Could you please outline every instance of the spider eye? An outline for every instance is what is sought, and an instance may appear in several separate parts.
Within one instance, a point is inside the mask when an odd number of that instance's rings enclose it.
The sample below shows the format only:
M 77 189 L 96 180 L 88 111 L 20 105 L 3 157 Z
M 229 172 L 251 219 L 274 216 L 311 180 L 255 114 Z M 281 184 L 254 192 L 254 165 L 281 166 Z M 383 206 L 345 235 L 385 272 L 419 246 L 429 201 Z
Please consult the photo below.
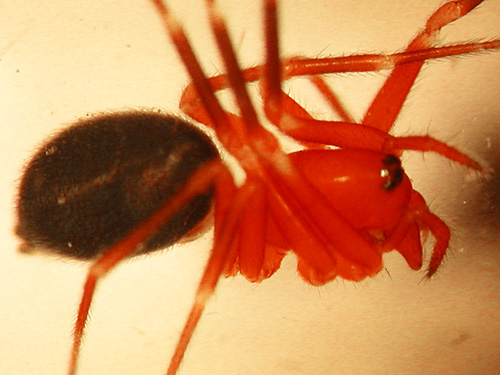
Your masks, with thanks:
M 387 191 L 391 191 L 400 185 L 402 181 L 404 176 L 404 172 L 401 166 L 401 162 L 396 156 L 392 155 L 387 155 L 382 161 L 385 167 L 380 172 L 381 177 L 384 179 L 382 186 L 383 189 Z

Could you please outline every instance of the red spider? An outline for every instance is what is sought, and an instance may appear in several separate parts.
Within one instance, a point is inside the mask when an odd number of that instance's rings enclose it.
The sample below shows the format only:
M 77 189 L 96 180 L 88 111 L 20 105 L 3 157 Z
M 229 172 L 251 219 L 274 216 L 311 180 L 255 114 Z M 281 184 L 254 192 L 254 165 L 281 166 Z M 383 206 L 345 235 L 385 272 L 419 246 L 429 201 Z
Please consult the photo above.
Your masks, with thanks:
M 224 23 L 211 0 L 207 0 L 211 25 L 227 73 L 209 79 L 203 73 L 180 24 L 170 13 L 161 0 L 153 1 L 193 81 L 182 94 L 180 108 L 193 119 L 214 129 L 225 150 L 236 158 L 247 176 L 241 185 L 236 185 L 229 170 L 219 159 L 209 160 L 196 170 L 180 191 L 138 227 L 106 250 L 90 268 L 85 285 L 76 323 L 69 374 L 75 374 L 84 329 L 97 282 L 122 260 L 137 253 L 137 248 L 158 232 L 165 222 L 199 195 L 207 193 L 212 186 L 215 190 L 213 248 L 197 292 L 195 301 L 166 374 L 175 374 L 198 321 L 221 276 L 241 274 L 251 282 L 259 282 L 273 274 L 288 251 L 293 251 L 298 258 L 298 272 L 310 285 L 322 285 L 337 277 L 357 281 L 377 274 L 383 268 L 382 253 L 397 250 L 415 271 L 422 267 L 422 235 L 430 232 L 436 240 L 427 273 L 428 278 L 436 272 L 447 250 L 450 234 L 447 225 L 429 210 L 422 196 L 414 190 L 397 157 L 405 150 L 432 151 L 475 170 L 483 169 L 478 163 L 454 148 L 429 136 L 396 137 L 388 134 L 422 66 L 427 59 L 468 53 L 500 47 L 500 40 L 433 48 L 442 27 L 466 14 L 482 1 L 459 1 L 446 3 L 431 16 L 424 29 L 408 46 L 404 52 L 391 55 L 364 55 L 335 58 L 302 58 L 280 59 L 275 0 L 265 0 L 266 61 L 263 65 L 242 70 L 239 66 Z M 325 73 L 375 71 L 394 69 L 360 123 L 353 122 L 321 78 Z M 296 76 L 309 76 L 320 92 L 345 121 L 318 121 L 281 89 L 282 82 Z M 275 128 L 303 145 L 303 151 L 288 154 L 283 150 L 275 133 L 262 126 L 247 92 L 247 83 L 256 81 L 260 84 L 266 117 Z M 226 89 L 232 89 L 239 111 L 238 115 L 224 111 L 214 93 Z

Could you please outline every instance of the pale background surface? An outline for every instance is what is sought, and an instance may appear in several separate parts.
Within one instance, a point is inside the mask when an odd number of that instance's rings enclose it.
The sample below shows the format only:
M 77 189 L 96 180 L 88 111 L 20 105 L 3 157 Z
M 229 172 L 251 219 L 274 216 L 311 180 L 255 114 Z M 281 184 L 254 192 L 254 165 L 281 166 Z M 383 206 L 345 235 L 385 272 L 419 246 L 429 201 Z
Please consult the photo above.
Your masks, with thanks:
M 296 275 L 293 255 L 286 258 L 281 270 L 274 277 L 256 286 L 240 277 L 222 281 L 199 326 L 179 374 L 258 375 L 285 374 L 496 374 L 500 373 L 500 255 L 498 190 L 488 192 L 496 196 L 496 213 L 486 211 L 488 190 L 493 184 L 481 188 L 464 169 L 432 155 L 407 154 L 404 159 L 408 173 L 432 207 L 452 228 L 452 253 L 432 281 L 419 283 L 424 273 L 411 271 L 398 255 L 386 256 L 387 272 L 358 284 L 338 280 L 318 289 L 307 285 Z M 85 263 L 16 254 L 13 211 L 15 188 L 22 167 L 44 137 L 87 113 L 127 108 L 153 107 L 176 113 L 179 96 L 188 79 L 147 0 L 94 1 L 10 1 L 0 5 L 0 102 L 1 126 L 0 281 L 0 375 L 63 375 L 66 370 L 72 326 L 86 269 Z M 98 291 L 80 362 L 80 375 L 163 374 L 191 303 L 194 289 L 210 247 L 210 235 L 191 244 L 125 263 L 105 279 Z M 397 123 L 396 134 L 431 134 L 499 167 L 500 83 L 500 51 L 435 62 L 428 64 Z M 325 1 L 283 1 L 283 47 L 285 55 L 334 55 L 396 51 L 404 47 L 440 1 Z M 221 1 L 245 66 L 262 62 L 260 1 Z M 443 44 L 500 37 L 500 3 L 486 0 L 482 7 L 443 31 Z M 199 0 L 171 1 L 186 26 L 211 75 L 222 69 L 206 25 L 203 2 Z M 382 81 L 381 74 L 364 74 L 332 79 L 350 109 L 360 117 Z M 291 84 L 292 95 L 327 115 L 304 85 Z

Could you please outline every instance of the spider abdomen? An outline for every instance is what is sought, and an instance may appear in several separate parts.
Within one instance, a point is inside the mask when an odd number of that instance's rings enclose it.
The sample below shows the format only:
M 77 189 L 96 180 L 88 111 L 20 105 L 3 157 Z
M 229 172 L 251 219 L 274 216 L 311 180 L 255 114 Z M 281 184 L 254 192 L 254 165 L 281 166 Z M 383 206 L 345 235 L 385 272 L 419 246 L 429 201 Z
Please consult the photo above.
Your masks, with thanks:
M 64 130 L 40 148 L 28 165 L 21 181 L 18 199 L 18 218 L 17 233 L 29 248 L 39 248 L 80 259 L 91 259 L 119 240 L 148 218 L 183 186 L 194 170 L 204 163 L 218 157 L 218 152 L 209 138 L 195 127 L 176 118 L 155 113 L 141 112 L 126 112 L 96 116 L 82 120 Z M 209 191 L 190 202 L 155 234 L 144 243 L 139 252 L 146 253 L 172 244 L 179 240 L 207 215 L 211 206 L 213 192 Z

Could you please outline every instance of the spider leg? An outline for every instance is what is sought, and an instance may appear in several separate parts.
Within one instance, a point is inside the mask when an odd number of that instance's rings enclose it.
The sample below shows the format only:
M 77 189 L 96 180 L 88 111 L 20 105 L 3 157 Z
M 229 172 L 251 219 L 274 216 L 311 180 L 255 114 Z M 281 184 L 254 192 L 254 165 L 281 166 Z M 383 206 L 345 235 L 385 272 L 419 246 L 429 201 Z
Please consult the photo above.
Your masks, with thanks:
M 209 118 L 208 123 L 217 124 L 218 128 L 226 131 L 230 127 L 229 120 L 220 104 L 214 94 L 213 89 L 202 69 L 198 61 L 183 29 L 179 22 L 169 11 L 165 4 L 160 0 L 151 0 L 174 44 L 190 76 L 195 87 L 192 89 L 198 92 L 197 97 L 203 105 L 201 108 L 205 111 L 203 115 Z
M 443 5 L 430 17 L 423 31 L 410 43 L 405 52 L 391 55 L 361 55 L 336 58 L 312 59 L 293 58 L 284 63 L 285 79 L 296 76 L 305 75 L 311 75 L 310 79 L 327 100 L 335 111 L 347 122 L 353 122 L 335 94 L 328 87 L 319 75 L 337 72 L 355 72 L 394 69 L 371 104 L 362 122 L 364 124 L 388 132 L 392 126 L 422 66 L 427 59 L 468 53 L 500 47 L 500 41 L 496 40 L 491 42 L 473 43 L 437 48 L 431 48 L 441 28 L 461 17 L 480 4 L 484 0 L 463 0 L 461 1 L 452 1 Z
M 274 1 L 268 1 L 266 8 L 266 42 L 267 57 L 261 82 L 264 104 L 264 110 L 269 120 L 288 135 L 301 142 L 314 142 L 346 148 L 363 148 L 398 154 L 403 150 L 434 151 L 450 159 L 474 169 L 481 170 L 481 166 L 476 162 L 451 146 L 427 136 L 414 137 L 395 137 L 387 134 L 388 128 L 349 122 L 321 121 L 313 119 L 303 107 L 282 91 L 281 86 L 282 71 L 278 53 L 278 38 L 272 34 L 277 32 L 276 7 Z M 377 62 L 370 61 L 367 55 L 331 59 L 289 60 L 283 67 L 287 77 L 309 73 L 316 74 L 315 68 L 321 67 L 323 63 L 331 69 L 336 67 L 339 62 L 343 62 L 345 70 L 369 68 L 377 69 L 384 58 L 397 67 L 402 69 L 400 75 L 404 73 L 404 68 L 423 63 L 427 57 L 426 51 L 411 51 L 421 45 L 425 47 L 424 41 L 431 38 L 439 29 L 460 16 L 455 14 L 445 17 L 452 3 L 439 9 L 429 20 L 426 30 L 419 34 L 404 53 L 386 56 L 380 55 L 371 55 Z M 316 84 L 321 92 L 335 108 L 340 105 L 330 91 L 325 87 L 324 82 L 316 80 Z M 466 48 L 484 48 L 476 44 L 453 46 L 456 53 L 463 53 Z M 419 58 L 415 64 L 397 65 L 399 58 Z M 441 48 L 430 49 L 429 52 L 436 53 L 451 52 L 448 46 L 445 50 Z M 407 87 L 403 78 L 401 86 L 409 92 L 411 85 Z M 386 112 L 392 112 L 394 104 L 388 101 L 387 105 L 392 107 Z M 494 48 L 500 47 L 500 41 L 493 41 Z M 381 112 L 386 113 L 385 109 Z
M 372 102 L 362 122 L 365 125 L 387 131 L 391 128 L 425 60 L 448 56 L 464 54 L 499 48 L 500 44 L 499 39 L 489 42 L 473 43 L 433 48 L 426 48 L 413 51 L 408 49 L 403 53 L 385 56 L 379 55 L 365 55 L 366 62 L 362 61 L 362 56 L 356 56 L 354 61 L 350 61 L 345 71 L 360 71 L 379 70 L 388 68 L 388 64 L 394 64 L 394 69 L 379 92 Z M 321 75 L 310 75 L 309 79 L 327 101 L 331 107 L 340 117 L 343 122 L 355 122 L 345 108 L 340 99 L 326 83 Z M 301 70 L 300 65 L 310 65 L 309 62 L 296 60 L 292 63 L 297 66 L 293 69 L 296 75 Z M 332 72 L 337 71 L 336 64 L 332 60 Z M 390 109 L 384 106 L 388 101 Z M 378 117 L 383 120 L 377 122 Z M 320 62 L 318 68 L 324 63 Z
M 239 232 L 234 235 L 234 239 L 224 272 L 225 276 L 234 276 L 240 273 L 251 282 L 259 282 L 271 276 L 279 267 L 283 258 L 290 247 L 272 217 L 268 215 L 269 199 L 265 186 L 259 178 L 247 177 L 246 186 L 253 185 L 254 194 L 252 198 L 252 204 L 246 207 L 242 215 L 242 221 Z M 227 188 L 232 181 L 227 181 L 226 185 L 219 184 L 217 192 L 217 213 L 229 209 L 231 205 L 223 202 L 230 202 L 238 189 L 233 185 L 235 189 Z M 216 224 L 216 231 L 225 225 L 220 219 Z M 262 219 L 267 217 L 267 221 Z
M 379 91 L 366 113 L 362 123 L 387 132 L 391 129 L 411 88 L 425 61 L 424 60 L 407 65 L 398 65 L 393 70 L 383 86 Z M 459 0 L 445 3 L 430 16 L 424 28 L 407 47 L 406 51 L 414 51 L 432 47 L 437 38 L 439 32 L 441 28 L 465 15 L 482 2 L 484 0 Z
M 331 87 L 327 85 L 323 77 L 318 75 L 310 76 L 309 79 L 311 82 L 322 95 L 326 100 L 329 104 L 332 110 L 339 115 L 342 121 L 354 123 L 355 121 L 354 119 L 348 112 L 338 96 L 332 89 Z
M 238 270 L 251 281 L 259 281 L 262 277 L 262 272 L 275 272 L 277 257 L 280 261 L 283 254 L 275 256 L 276 252 L 266 253 L 266 213 L 267 209 L 265 191 L 259 179 L 247 173 L 247 180 L 242 186 L 237 188 L 229 175 L 218 178 L 216 190 L 214 247 L 199 285 L 193 306 L 184 327 L 167 372 L 169 374 L 176 373 L 195 328 L 201 316 L 207 300 L 213 293 L 217 282 L 223 272 L 228 273 L 235 269 L 234 263 L 239 260 Z M 192 78 L 203 107 L 194 111 L 199 113 L 200 119 L 214 127 L 220 140 L 230 149 L 243 149 L 246 144 L 246 130 L 241 125 L 243 121 L 234 115 L 225 113 L 216 98 L 213 91 L 196 58 L 181 26 L 169 13 L 165 5 L 158 0 L 155 4 L 167 30 L 172 38 Z M 227 35 L 216 31 L 222 22 L 209 1 L 210 19 L 221 51 L 228 47 L 223 44 L 231 45 Z M 240 100 L 240 106 L 250 123 L 253 109 L 249 100 Z M 244 96 L 244 85 L 233 85 L 236 96 L 240 98 Z M 230 61 L 227 65 L 235 67 L 230 72 L 233 76 L 241 73 L 235 61 Z M 256 169 L 253 161 L 249 161 L 248 172 Z M 235 60 L 234 56 L 224 55 L 225 60 Z M 256 114 L 252 120 L 257 124 Z M 240 240 L 233 246 L 236 237 Z M 274 270 L 268 265 L 273 264 Z M 253 204 L 248 204 L 251 198 Z
M 482 170 L 481 166 L 475 161 L 454 148 L 429 136 L 419 136 L 395 137 L 382 130 L 356 123 L 340 121 L 326 121 L 316 120 L 297 102 L 281 90 L 275 91 L 266 90 L 266 86 L 263 84 L 265 112 L 270 121 L 286 134 L 312 148 L 318 148 L 310 143 L 316 143 L 324 145 L 331 145 L 344 148 L 363 148 L 397 154 L 404 150 L 412 150 L 424 152 L 431 151 L 438 153 L 449 159 L 477 170 Z M 279 97 L 283 108 L 278 113 L 273 104 L 277 101 L 269 97 Z M 327 96 L 335 95 L 332 92 L 327 92 L 327 86 L 319 89 Z M 331 96 L 332 106 L 336 106 L 335 98 Z M 315 81 L 322 86 L 325 81 Z
M 500 40 L 494 40 L 486 42 L 461 44 L 449 46 L 435 47 L 413 51 L 408 51 L 387 55 L 376 54 L 354 55 L 342 57 L 314 58 L 294 57 L 281 61 L 282 81 L 295 77 L 306 76 L 310 78 L 318 89 L 329 102 L 335 111 L 342 112 L 337 108 L 342 106 L 325 88 L 319 87 L 324 85 L 318 84 L 317 80 L 322 80 L 321 75 L 338 73 L 355 72 L 371 72 L 392 69 L 396 67 L 410 65 L 427 60 L 487 51 L 500 48 Z M 213 123 L 202 108 L 202 101 L 193 82 L 187 86 L 182 95 L 179 106 L 186 114 L 198 121 L 209 126 L 213 127 Z M 228 73 L 208 78 L 209 84 L 214 92 L 230 88 Z M 246 83 L 255 82 L 262 78 L 265 66 L 259 65 L 242 71 Z M 280 123 L 271 117 L 270 119 L 279 129 Z M 276 95 L 275 90 L 271 89 L 266 95 Z M 287 112 L 285 104 L 283 113 Z M 282 91 L 280 95 L 287 96 Z M 381 99 L 376 99 L 379 104 Z M 264 104 L 269 103 L 264 99 Z M 311 117 L 308 113 L 306 117 Z M 385 93 L 384 97 L 389 96 Z M 293 116 L 294 112 L 289 113 Z
M 405 52 L 391 55 L 367 55 L 349 56 L 337 58 L 313 59 L 294 58 L 284 63 L 285 79 L 295 76 L 310 74 L 310 79 L 327 100 L 335 111 L 347 122 L 353 122 L 336 96 L 323 81 L 319 74 L 339 72 L 373 71 L 387 69 L 393 69 L 390 75 L 368 109 L 362 122 L 363 125 L 372 127 L 387 132 L 391 129 L 398 114 L 421 68 L 427 59 L 468 53 L 500 47 L 500 40 L 495 40 L 490 42 L 474 43 L 436 48 L 432 48 L 433 42 L 437 39 L 437 35 L 441 28 L 463 16 L 480 4 L 484 0 L 461 0 L 447 2 L 431 15 L 424 29 L 408 46 Z M 277 91 L 272 95 L 278 95 Z
M 452 160 L 477 170 L 482 170 L 481 166 L 475 161 L 454 148 L 429 136 L 418 136 L 398 137 L 392 136 L 383 131 L 358 123 L 338 121 L 324 121 L 316 120 L 298 103 L 288 95 L 281 91 L 277 94 L 270 92 L 266 95 L 281 95 L 281 100 L 283 111 L 288 117 L 284 119 L 281 113 L 277 115 L 272 108 L 270 102 L 266 102 L 266 113 L 269 119 L 282 131 L 310 148 L 317 148 L 321 145 L 331 145 L 344 148 L 363 148 L 396 154 L 400 154 L 402 150 L 429 151 L 434 151 Z M 339 105 L 340 111 L 344 111 L 343 107 L 336 100 L 335 95 L 326 85 L 320 77 L 314 76 L 310 78 L 319 78 L 315 81 L 323 94 L 325 94 L 333 107 Z M 344 116 L 348 116 L 347 111 Z
M 265 188 L 259 179 L 247 178 L 242 188 L 248 189 L 252 189 L 253 193 L 252 198 L 252 203 L 243 209 L 242 213 L 240 230 L 237 234 L 236 251 L 238 266 L 238 270 L 245 278 L 251 282 L 258 282 L 263 279 L 262 270 L 265 259 L 266 238 L 267 230 L 267 221 L 262 219 L 267 217 L 267 198 Z
M 217 283 L 226 266 L 231 247 L 234 236 L 238 231 L 245 208 L 249 206 L 251 201 L 253 205 L 254 186 L 250 185 L 245 185 L 237 190 L 236 194 L 231 201 L 230 209 L 224 210 L 224 214 L 220 214 L 219 218 L 223 223 L 223 227 L 217 226 L 221 229 L 216 231 L 214 237 L 214 245 L 197 290 L 195 296 L 195 300 L 183 329 L 167 371 L 167 375 L 175 375 L 179 367 L 187 347 L 194 331 L 203 312 L 207 302 L 214 293 Z
M 303 107 L 287 95 L 282 92 L 282 101 L 287 115 L 278 120 L 276 117 L 272 118 L 273 122 L 278 124 L 279 129 L 300 142 L 311 142 L 345 148 L 361 148 L 397 154 L 404 150 L 411 150 L 424 152 L 433 151 L 449 159 L 476 170 L 482 170 L 481 165 L 455 148 L 429 136 L 415 136 L 399 137 L 393 136 L 381 130 L 361 124 L 347 122 L 314 120 Z M 269 117 L 275 115 L 270 111 L 266 111 Z
M 70 375 L 75 375 L 84 330 L 88 317 L 89 311 L 95 290 L 99 281 L 122 260 L 134 254 L 144 241 L 159 230 L 164 223 L 187 203 L 197 196 L 207 191 L 213 185 L 215 177 L 225 172 L 225 168 L 219 161 L 207 163 L 196 171 L 193 176 L 178 193 L 146 221 L 125 237 L 107 250 L 95 263 L 90 266 L 84 286 L 83 293 L 78 312 L 77 319 L 75 323 L 73 335 L 73 343 L 68 373 Z

